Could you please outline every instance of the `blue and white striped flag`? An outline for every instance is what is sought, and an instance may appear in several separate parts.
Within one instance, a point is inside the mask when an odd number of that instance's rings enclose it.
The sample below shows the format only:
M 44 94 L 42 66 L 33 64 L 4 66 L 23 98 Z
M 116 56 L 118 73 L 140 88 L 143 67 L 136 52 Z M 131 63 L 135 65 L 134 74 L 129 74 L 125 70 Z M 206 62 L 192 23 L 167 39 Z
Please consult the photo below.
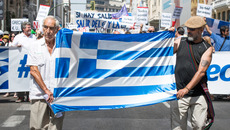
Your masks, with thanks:
M 55 99 L 51 106 L 54 112 L 81 110 L 95 110 L 114 109 L 150 105 L 176 99 L 176 86 L 174 76 L 173 45 L 174 32 L 160 32 L 145 34 L 110 34 L 88 33 L 78 33 L 67 29 L 63 29 L 58 32 L 56 42 L 56 49 L 60 52 L 60 57 L 56 58 L 55 77 L 57 80 L 58 85 L 54 90 L 54 95 Z
M 207 24 L 212 32 L 213 33 L 218 35 L 222 35 L 220 33 L 220 27 L 223 26 L 228 26 L 229 28 L 230 23 L 225 21 L 217 20 L 219 19 L 206 18 L 206 20 Z M 203 36 L 210 36 L 210 34 L 205 30 L 203 34 Z M 214 44 L 214 41 L 211 42 Z

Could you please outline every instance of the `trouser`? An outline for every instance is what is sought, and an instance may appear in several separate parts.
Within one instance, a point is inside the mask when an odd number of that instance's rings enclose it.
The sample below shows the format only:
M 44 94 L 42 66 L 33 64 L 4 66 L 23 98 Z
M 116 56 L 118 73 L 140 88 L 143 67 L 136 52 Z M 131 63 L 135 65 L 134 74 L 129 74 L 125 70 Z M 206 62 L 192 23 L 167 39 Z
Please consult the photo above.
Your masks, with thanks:
M 172 101 L 171 105 L 172 107 L 172 129 L 175 130 L 186 130 L 187 128 L 188 109 L 190 109 L 191 113 L 191 123 L 194 130 L 201 130 L 206 126 L 207 116 L 207 112 L 208 106 L 204 95 L 200 95 L 202 96 L 190 97 L 185 97 L 176 101 Z
M 60 130 L 62 129 L 63 121 L 65 113 L 63 111 L 63 116 L 58 118 L 56 118 L 53 112 L 48 105 L 44 99 L 39 99 L 41 100 L 31 100 L 31 105 L 30 122 L 30 129 L 33 130 Z

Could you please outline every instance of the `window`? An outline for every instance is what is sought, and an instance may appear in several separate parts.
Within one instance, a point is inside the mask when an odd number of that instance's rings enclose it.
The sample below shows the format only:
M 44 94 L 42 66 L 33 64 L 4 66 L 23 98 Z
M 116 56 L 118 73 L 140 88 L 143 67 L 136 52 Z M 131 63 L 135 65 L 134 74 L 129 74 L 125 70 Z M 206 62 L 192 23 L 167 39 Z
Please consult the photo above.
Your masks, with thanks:
M 215 20 L 216 18 L 216 14 L 215 13 L 213 17 L 214 17 Z
M 225 17 L 225 11 L 223 11 L 222 14 L 222 20 L 225 21 L 226 20 Z
M 218 15 L 218 19 L 220 19 L 221 14 L 219 12 Z
M 227 21 L 229 21 L 230 19 L 230 10 L 228 10 L 227 13 Z

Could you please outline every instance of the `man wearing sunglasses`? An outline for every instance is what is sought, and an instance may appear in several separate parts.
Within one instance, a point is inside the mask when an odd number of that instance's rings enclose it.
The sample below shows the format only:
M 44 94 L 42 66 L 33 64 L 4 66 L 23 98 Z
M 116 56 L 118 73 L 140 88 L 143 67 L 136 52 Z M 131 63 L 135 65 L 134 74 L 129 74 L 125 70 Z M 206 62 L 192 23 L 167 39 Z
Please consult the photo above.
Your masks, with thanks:
M 177 55 L 175 71 L 176 84 L 177 88 L 177 97 L 179 100 L 172 102 L 172 129 L 177 130 L 183 130 L 187 129 L 187 125 L 188 111 L 190 108 L 191 112 L 191 121 L 193 129 L 200 130 L 204 129 L 206 126 L 207 118 L 208 102 L 206 102 L 206 94 L 202 87 L 207 86 L 207 78 L 206 71 L 211 63 L 212 57 L 212 50 L 211 45 L 204 41 L 202 37 L 202 33 L 204 29 L 206 23 L 203 18 L 198 16 L 194 16 L 186 21 L 185 25 L 187 28 L 188 37 L 183 37 L 178 40 L 174 41 L 174 51 Z M 171 31 L 175 30 L 175 28 L 170 28 Z
M 38 130 L 48 129 L 53 130 L 51 129 L 60 130 L 62 129 L 64 115 L 59 116 L 55 115 L 47 103 L 52 103 L 54 99 L 52 88 L 58 86 L 55 82 L 55 61 L 58 56 L 58 51 L 56 48 L 56 34 L 58 31 L 59 27 L 59 23 L 57 19 L 56 19 L 52 16 L 47 16 L 44 20 L 43 25 L 43 29 L 44 37 L 36 41 L 31 45 L 30 50 L 28 55 L 27 64 L 30 68 L 31 79 L 30 88 L 31 111 L 30 118 L 30 129 L 40 129 Z
M 211 35 L 210 37 L 214 40 L 215 44 L 214 47 L 216 52 L 217 51 L 230 51 L 230 44 L 229 31 L 229 27 L 227 26 L 221 26 L 220 29 L 220 35 L 218 35 L 212 32 L 207 24 L 206 23 L 206 27 L 205 25 L 207 32 Z

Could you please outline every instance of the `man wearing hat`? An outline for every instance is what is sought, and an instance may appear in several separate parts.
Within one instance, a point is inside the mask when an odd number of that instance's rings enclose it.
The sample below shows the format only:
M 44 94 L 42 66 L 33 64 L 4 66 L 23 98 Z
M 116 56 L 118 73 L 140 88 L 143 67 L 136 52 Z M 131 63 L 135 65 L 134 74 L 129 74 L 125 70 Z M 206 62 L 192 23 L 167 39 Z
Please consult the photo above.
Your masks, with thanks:
M 211 125 L 213 122 L 214 113 L 213 108 L 210 99 L 206 98 L 208 94 L 207 83 L 207 78 L 206 71 L 211 63 L 212 57 L 212 49 L 211 45 L 204 41 L 202 37 L 202 33 L 204 29 L 206 23 L 203 18 L 198 16 L 194 16 L 186 21 L 185 25 L 187 28 L 188 37 L 183 37 L 178 40 L 174 41 L 174 51 L 177 55 L 175 71 L 175 75 L 177 88 L 177 97 L 179 100 L 172 102 L 172 129 L 177 130 L 187 130 L 187 124 L 188 110 L 191 109 L 191 122 L 193 129 L 200 130 L 211 127 Z M 208 113 L 211 114 L 211 123 L 207 125 L 208 117 L 207 119 Z M 210 113 L 211 110 L 213 113 Z M 169 30 L 173 30 L 172 28 Z

